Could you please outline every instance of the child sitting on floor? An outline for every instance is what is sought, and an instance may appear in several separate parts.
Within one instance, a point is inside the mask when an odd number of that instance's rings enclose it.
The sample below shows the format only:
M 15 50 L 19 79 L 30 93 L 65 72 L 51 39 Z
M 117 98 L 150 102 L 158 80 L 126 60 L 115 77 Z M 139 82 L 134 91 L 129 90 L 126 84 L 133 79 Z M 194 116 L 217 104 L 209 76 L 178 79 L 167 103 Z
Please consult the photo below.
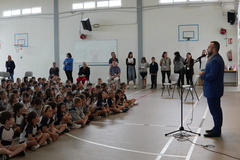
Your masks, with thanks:
M 13 140 L 14 132 L 13 128 L 11 127 L 14 123 L 14 119 L 10 111 L 5 111 L 1 113 L 0 118 L 0 122 L 3 126 L 0 127 L 0 147 L 1 149 L 4 148 L 3 153 L 3 154 L 7 154 L 2 157 L 3 159 L 7 159 L 11 158 L 16 155 L 20 155 L 23 156 L 25 155 L 25 151 L 24 151 L 27 146 L 27 144 L 25 143 L 15 145 Z
M 41 124 L 41 129 L 43 133 L 47 133 L 49 134 L 51 139 L 54 141 L 56 141 L 58 139 L 60 132 L 54 127 L 54 123 L 53 123 L 54 121 L 52 117 L 53 114 L 52 109 L 50 105 L 45 105 L 42 110 L 42 112 L 43 116 L 42 116 L 40 124 Z
M 71 115 L 73 119 L 73 120 L 76 124 L 80 124 L 83 128 L 85 125 L 86 123 L 87 125 L 88 120 L 88 116 L 87 116 L 83 113 L 82 106 L 83 105 L 82 102 L 81 98 L 77 97 L 75 97 L 73 101 L 73 106 L 71 110 L 69 112 Z
M 28 122 L 20 136 L 20 143 L 26 142 L 27 143 L 27 147 L 31 147 L 31 150 L 35 151 L 36 150 L 41 146 L 43 146 L 47 145 L 47 142 L 51 143 L 50 135 L 46 133 L 42 133 L 42 132 L 39 127 L 38 124 L 40 122 L 40 118 L 38 114 L 35 112 L 33 111 L 28 114 L 27 121 Z

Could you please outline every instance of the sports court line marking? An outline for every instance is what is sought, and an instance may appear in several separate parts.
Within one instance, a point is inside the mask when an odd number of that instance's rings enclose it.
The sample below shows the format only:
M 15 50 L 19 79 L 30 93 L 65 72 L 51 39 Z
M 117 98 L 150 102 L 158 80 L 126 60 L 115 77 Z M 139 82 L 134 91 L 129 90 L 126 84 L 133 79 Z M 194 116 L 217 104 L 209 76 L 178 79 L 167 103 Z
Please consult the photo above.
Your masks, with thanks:
M 129 152 L 144 154 L 148 155 L 161 156 L 169 157 L 180 158 L 186 158 L 186 156 L 171 155 L 167 154 L 161 154 L 149 152 L 140 151 L 128 149 L 117 147 L 112 146 L 98 143 L 91 141 L 80 138 L 75 136 L 68 133 L 65 133 L 65 135 L 66 135 L 73 138 L 78 140 L 81 141 L 92 144 L 99 146 L 108 148 L 118 150 Z
M 167 150 L 171 144 L 173 140 L 174 139 L 176 138 L 172 137 L 168 140 L 168 141 L 166 145 L 164 147 L 160 153 L 160 154 L 164 154 Z M 191 146 L 187 155 L 187 157 L 188 157 L 190 158 L 192 154 L 192 152 L 195 146 L 195 144 L 191 144 L 193 145 Z M 185 121 L 191 113 L 191 109 L 185 117 L 183 121 L 183 125 L 185 122 Z M 196 142 L 199 136 L 197 135 L 195 135 L 194 142 Z M 160 160 L 162 157 L 163 156 L 157 156 L 155 160 Z M 193 107 L 195 108 L 195 107 L 198 102 L 197 100 L 196 102 L 195 102 Z M 199 97 L 200 100 L 203 94 L 204 93 L 202 93 Z M 202 130 L 199 128 L 198 128 L 198 131 Z M 201 132 L 197 132 L 199 133 Z
M 136 99 L 137 100 L 138 100 L 151 94 L 155 92 L 156 92 L 156 90 L 151 92 L 150 92 Z
M 187 155 L 186 160 L 190 160 L 193 150 L 195 146 L 195 144 L 192 144 Z M 208 105 L 205 110 L 205 112 L 202 119 L 203 119 L 203 122 L 205 120 L 208 112 Z M 197 143 L 196 142 L 198 138 L 198 136 L 195 136 L 194 141 L 193 139 L 193 143 Z M 199 134 L 202 128 L 202 125 L 198 127 L 200 128 L 197 130 L 197 131 Z
M 123 125 L 138 126 L 143 126 L 158 127 L 172 127 L 170 128 L 175 127 L 179 127 L 177 126 L 171 126 L 163 125 L 149 124 L 145 124 L 131 123 L 122 123 L 116 122 L 112 123 L 112 121 L 106 121 L 102 122 L 96 121 L 92 121 L 91 123 L 99 124 L 110 123 L 116 125 L 114 124 Z

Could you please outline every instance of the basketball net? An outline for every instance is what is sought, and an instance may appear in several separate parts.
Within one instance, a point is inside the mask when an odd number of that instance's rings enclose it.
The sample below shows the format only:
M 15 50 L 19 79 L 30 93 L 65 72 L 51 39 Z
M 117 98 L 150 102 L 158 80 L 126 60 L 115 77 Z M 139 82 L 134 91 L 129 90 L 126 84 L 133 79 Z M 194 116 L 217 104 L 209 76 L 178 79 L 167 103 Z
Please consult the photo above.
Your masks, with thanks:
M 14 46 L 17 53 L 19 53 L 20 50 L 22 50 L 22 45 L 20 44 L 15 44 Z

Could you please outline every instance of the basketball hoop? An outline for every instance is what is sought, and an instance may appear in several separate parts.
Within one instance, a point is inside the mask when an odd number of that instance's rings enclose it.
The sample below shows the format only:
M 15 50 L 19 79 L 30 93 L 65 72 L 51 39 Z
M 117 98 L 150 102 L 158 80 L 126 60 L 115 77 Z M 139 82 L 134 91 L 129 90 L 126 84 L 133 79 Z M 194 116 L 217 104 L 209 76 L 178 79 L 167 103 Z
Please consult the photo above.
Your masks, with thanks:
M 22 49 L 22 45 L 20 44 L 14 44 L 15 49 L 18 54 L 20 49 L 21 51 Z
M 189 41 L 193 38 L 189 37 L 183 37 L 183 39 L 187 40 L 185 41 Z

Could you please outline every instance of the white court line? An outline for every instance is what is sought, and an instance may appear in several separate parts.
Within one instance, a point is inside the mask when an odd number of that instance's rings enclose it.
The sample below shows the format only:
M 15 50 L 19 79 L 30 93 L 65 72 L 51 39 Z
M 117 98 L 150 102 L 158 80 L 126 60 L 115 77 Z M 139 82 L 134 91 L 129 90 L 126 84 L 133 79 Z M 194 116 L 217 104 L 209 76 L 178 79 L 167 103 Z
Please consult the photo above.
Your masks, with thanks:
M 91 141 L 80 138 L 70 134 L 69 133 L 65 133 L 65 135 L 66 135 L 73 138 L 78 140 L 81 141 L 92 144 L 99 146 L 108 148 L 118 150 L 129 152 L 144 154 L 148 155 L 161 156 L 169 157 L 180 158 L 186 158 L 186 156 L 171 155 L 167 154 L 162 154 L 147 152 L 134 150 L 128 149 L 117 147 L 112 146 L 98 143 Z
M 140 90 L 127 95 L 128 96 L 130 96 L 143 91 L 143 89 Z
M 192 144 L 187 155 L 186 159 L 184 160 L 190 160 L 193 150 L 195 146 L 195 144 Z M 203 116 L 203 119 L 205 119 L 207 115 L 208 111 L 208 107 L 207 105 L 205 112 Z M 194 141 L 193 139 L 193 143 L 196 143 L 198 136 L 195 136 Z M 200 133 L 200 132 L 202 128 L 199 128 L 197 132 Z
M 172 142 L 174 138 L 175 137 L 171 137 L 168 141 L 166 145 L 164 147 L 160 153 L 160 154 L 164 154 Z M 183 125 L 184 124 L 186 119 L 187 119 L 191 112 L 191 110 L 190 110 L 187 115 L 187 117 L 186 115 L 183 121 Z M 162 157 L 163 156 L 157 156 L 155 160 L 160 160 Z M 189 153 L 188 156 L 191 157 L 192 152 L 187 152 Z M 195 107 L 198 102 L 197 100 L 194 105 L 194 109 Z M 204 93 L 202 93 L 199 97 L 200 100 L 203 94 Z M 195 142 L 199 136 L 195 136 L 196 139 Z

